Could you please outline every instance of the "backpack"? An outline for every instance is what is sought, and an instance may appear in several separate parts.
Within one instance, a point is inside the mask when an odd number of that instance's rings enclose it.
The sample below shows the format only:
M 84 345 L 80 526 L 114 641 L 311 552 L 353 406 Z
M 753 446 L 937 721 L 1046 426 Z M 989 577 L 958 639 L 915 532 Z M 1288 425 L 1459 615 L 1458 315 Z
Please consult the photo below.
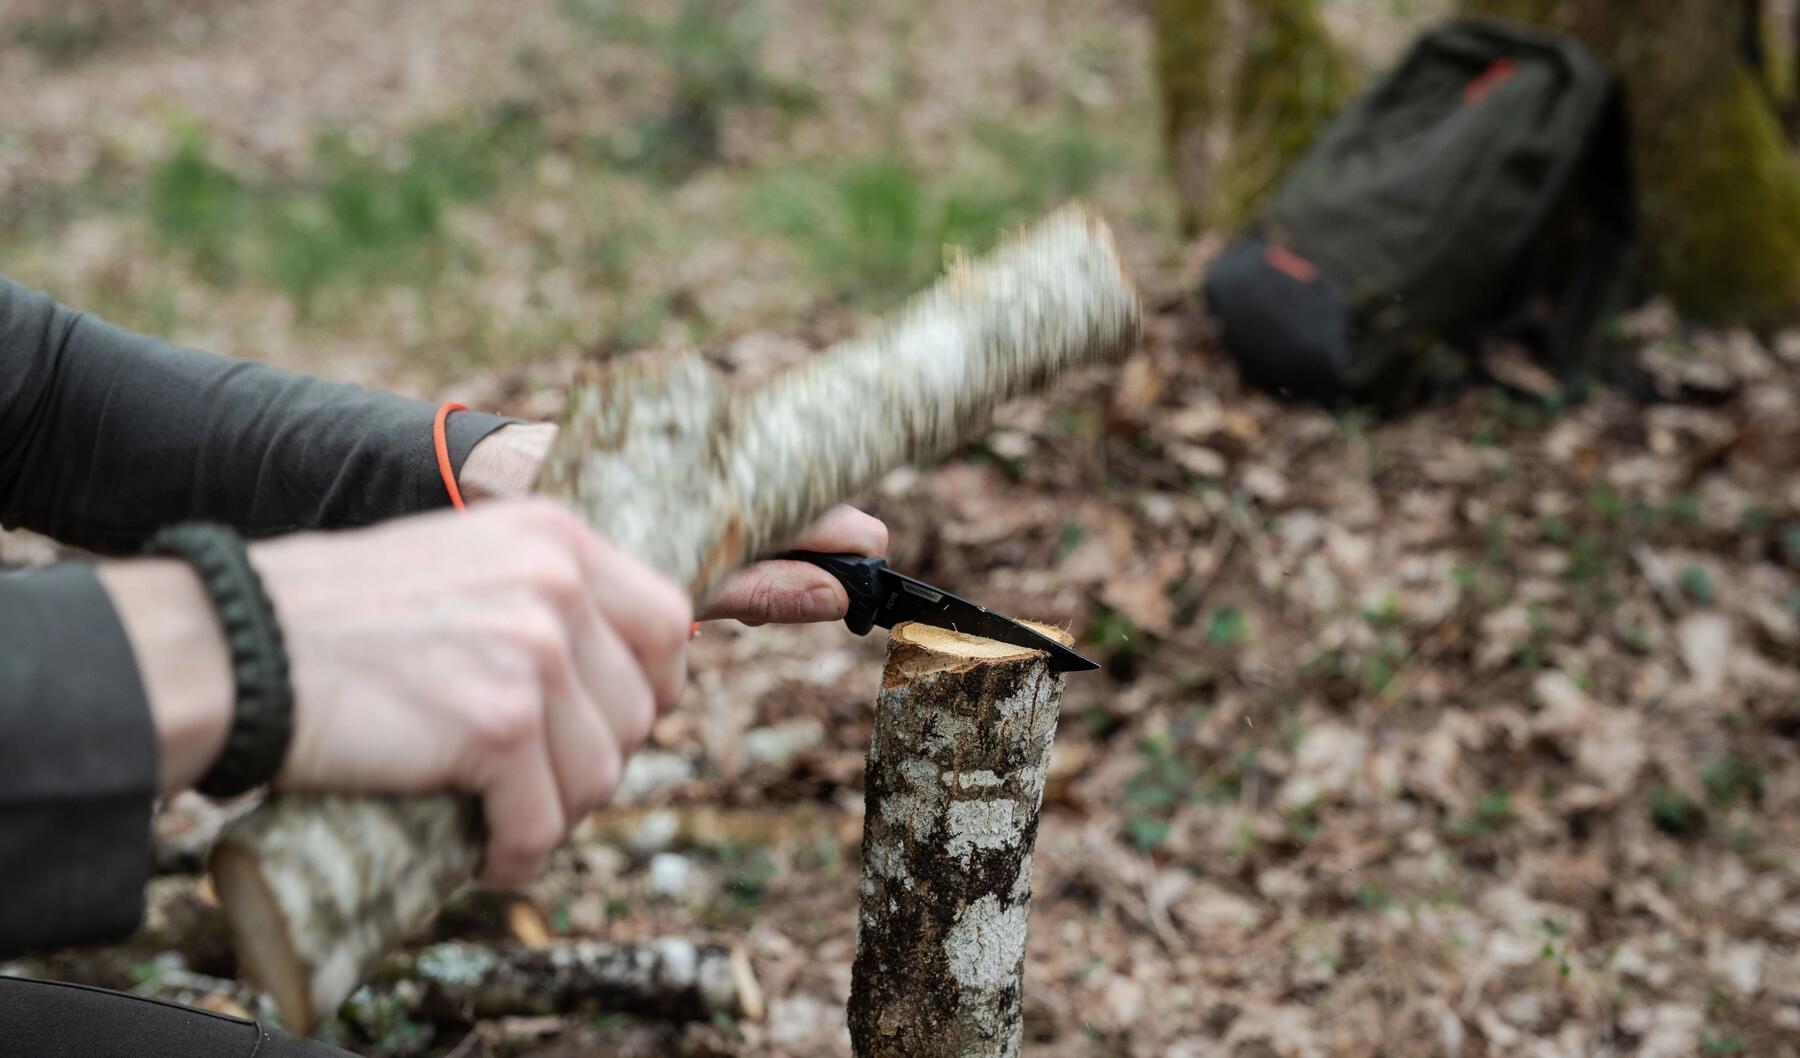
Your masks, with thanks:
M 1335 120 L 1288 173 L 1250 229 L 1218 256 L 1207 274 L 1206 293 L 1226 346 L 1249 379 L 1279 392 L 1330 400 L 1349 398 L 1383 404 L 1408 402 L 1480 370 L 1469 352 L 1499 338 L 1530 349 L 1568 393 L 1587 371 L 1587 336 L 1623 276 L 1635 233 L 1635 210 L 1622 93 L 1615 79 L 1574 39 L 1548 30 L 1489 19 L 1458 19 L 1419 38 L 1399 64 Z

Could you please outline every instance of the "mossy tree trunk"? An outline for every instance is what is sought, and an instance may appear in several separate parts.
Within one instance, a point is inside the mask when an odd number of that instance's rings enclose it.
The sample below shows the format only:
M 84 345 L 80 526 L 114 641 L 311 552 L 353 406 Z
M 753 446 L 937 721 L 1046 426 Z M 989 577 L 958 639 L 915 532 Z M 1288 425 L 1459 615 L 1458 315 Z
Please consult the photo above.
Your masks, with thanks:
M 1642 247 L 1651 280 L 1685 310 L 1714 320 L 1772 326 L 1800 319 L 1800 166 L 1762 81 L 1745 60 L 1739 5 L 1710 0 L 1464 0 L 1465 10 L 1546 24 L 1576 34 L 1623 79 L 1627 91 L 1643 217 Z
M 1184 223 L 1191 229 L 1234 225 L 1245 219 L 1263 194 L 1293 162 L 1346 97 L 1347 79 L 1341 60 L 1319 16 L 1315 0 L 1154 0 L 1157 72 L 1163 109 L 1164 137 L 1180 193 Z

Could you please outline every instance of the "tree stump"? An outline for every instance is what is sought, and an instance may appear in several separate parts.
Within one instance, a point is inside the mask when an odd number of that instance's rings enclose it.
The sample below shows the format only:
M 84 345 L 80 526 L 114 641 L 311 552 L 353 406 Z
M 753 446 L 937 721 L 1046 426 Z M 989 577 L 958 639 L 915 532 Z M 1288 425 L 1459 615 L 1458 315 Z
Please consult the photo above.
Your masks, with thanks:
M 908 622 L 892 630 L 867 766 L 858 935 L 848 1016 L 853 1045 L 859 1058 L 993 1058 L 1017 1055 L 1021 1040 L 1021 990 L 1033 848 L 1063 686 L 1062 674 L 1050 671 L 1045 653 Z M 1035 626 L 1068 644 L 1073 638 L 1059 629 Z

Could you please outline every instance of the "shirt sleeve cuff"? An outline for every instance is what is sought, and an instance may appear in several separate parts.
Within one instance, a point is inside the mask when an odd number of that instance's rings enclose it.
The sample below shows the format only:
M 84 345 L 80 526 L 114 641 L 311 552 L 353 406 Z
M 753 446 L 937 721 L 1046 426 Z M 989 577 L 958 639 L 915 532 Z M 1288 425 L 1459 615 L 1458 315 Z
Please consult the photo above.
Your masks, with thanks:
M 124 629 L 90 565 L 68 564 L 43 570 L 0 575 L 0 864 L 0 953 L 117 938 L 138 926 L 151 865 L 151 810 L 158 786 L 157 744 L 145 694 Z
M 459 475 L 468 456 L 477 443 L 496 430 L 504 426 L 518 423 L 522 420 L 474 411 L 465 411 L 452 414 L 446 419 L 445 434 L 453 471 Z

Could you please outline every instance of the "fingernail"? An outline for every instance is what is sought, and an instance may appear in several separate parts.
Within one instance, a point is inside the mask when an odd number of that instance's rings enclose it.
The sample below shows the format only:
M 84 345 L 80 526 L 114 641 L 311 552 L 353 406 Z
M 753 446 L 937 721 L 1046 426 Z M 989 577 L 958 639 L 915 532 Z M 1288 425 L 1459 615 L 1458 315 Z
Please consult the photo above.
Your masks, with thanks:
M 835 620 L 843 615 L 843 608 L 838 599 L 837 593 L 831 588 L 824 586 L 817 586 L 807 591 L 804 596 L 801 608 L 804 619 L 810 621 L 824 621 Z

